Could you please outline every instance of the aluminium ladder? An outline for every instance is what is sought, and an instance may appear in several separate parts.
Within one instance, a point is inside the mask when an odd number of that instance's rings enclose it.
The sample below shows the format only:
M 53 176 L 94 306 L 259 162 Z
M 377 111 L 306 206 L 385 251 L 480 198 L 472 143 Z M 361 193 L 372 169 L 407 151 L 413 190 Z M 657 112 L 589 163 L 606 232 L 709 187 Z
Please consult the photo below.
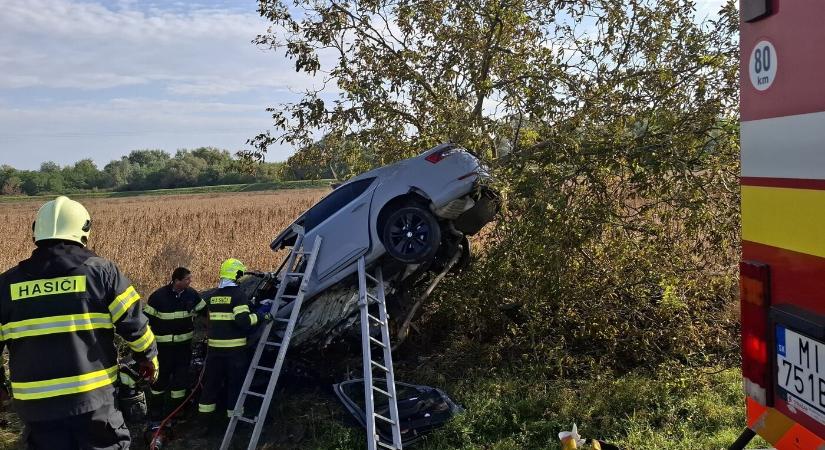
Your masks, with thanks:
M 383 279 L 381 267 L 376 265 L 373 276 L 367 273 L 366 269 L 365 256 L 358 258 L 359 306 L 360 310 L 361 334 L 363 358 L 363 369 L 365 404 L 365 423 L 367 431 L 367 450 L 375 450 L 382 448 L 397 450 L 402 450 L 401 433 L 391 353 L 391 349 Z M 393 440 L 392 444 L 383 442 L 376 428 L 376 419 L 383 421 L 391 425 Z M 390 414 L 389 418 L 376 413 L 374 392 L 386 399 Z M 386 379 L 386 391 L 374 386 L 373 369 L 382 372 Z M 370 324 L 375 324 L 380 328 L 381 340 L 374 338 L 370 335 Z M 381 363 L 372 359 L 372 350 L 373 344 L 383 356 Z M 369 310 L 370 302 L 377 304 L 379 316 L 375 317 Z M 375 286 L 375 295 L 371 295 L 367 282 L 372 282 Z
M 311 251 L 306 251 L 303 244 L 304 235 L 303 228 L 298 228 L 296 241 L 284 266 L 278 289 L 270 311 L 273 319 L 265 325 L 233 411 L 221 444 L 220 449 L 227 450 L 232 440 L 238 421 L 255 425 L 247 449 L 252 450 L 257 445 L 282 367 L 293 331 L 296 324 L 309 279 L 313 270 L 322 240 L 320 236 L 316 237 Z M 250 396 L 262 398 L 259 412 L 251 419 L 245 415 L 244 406 L 246 399 Z M 251 390 L 251 385 L 257 373 L 262 373 L 269 377 L 266 391 L 262 393 Z M 261 357 L 266 347 L 277 347 L 278 351 L 274 366 L 261 365 Z M 282 300 L 292 300 L 292 308 L 288 319 L 276 317 Z M 284 294 L 290 280 L 301 281 L 297 292 L 290 295 Z M 274 323 L 286 323 L 286 328 L 281 339 L 278 338 L 278 331 L 272 331 Z

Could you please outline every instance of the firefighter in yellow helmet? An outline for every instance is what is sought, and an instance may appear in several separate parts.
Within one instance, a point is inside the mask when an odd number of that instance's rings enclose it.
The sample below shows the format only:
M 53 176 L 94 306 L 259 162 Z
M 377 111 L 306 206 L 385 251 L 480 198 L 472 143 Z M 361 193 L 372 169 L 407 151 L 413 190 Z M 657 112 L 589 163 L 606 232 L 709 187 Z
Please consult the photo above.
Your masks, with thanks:
M 226 416 L 230 416 L 240 392 L 248 368 L 247 336 L 253 327 L 265 320 L 271 320 L 271 316 L 263 312 L 253 312 L 247 295 L 237 282 L 247 269 L 241 261 L 232 258 L 224 261 L 220 268 L 220 281 L 217 289 L 210 295 L 205 296 L 209 317 L 208 336 L 208 353 L 206 358 L 203 388 L 199 402 L 198 410 L 204 418 L 216 419 L 217 403 L 225 404 Z M 205 427 L 199 431 L 208 432 L 208 424 L 213 420 L 204 420 Z
M 157 370 L 155 338 L 141 310 L 140 297 L 129 280 L 113 262 L 97 255 L 86 247 L 92 222 L 87 210 L 79 203 L 61 195 L 40 207 L 33 225 L 33 237 L 36 247 L 31 256 L 0 276 L 0 346 L 8 347 L 11 388 L 16 411 L 26 425 L 23 440 L 28 449 L 100 449 L 129 448 L 130 437 L 121 414 L 115 407 L 113 383 L 118 375 L 117 351 L 114 342 L 115 332 L 125 340 L 139 364 L 142 377 L 152 381 Z

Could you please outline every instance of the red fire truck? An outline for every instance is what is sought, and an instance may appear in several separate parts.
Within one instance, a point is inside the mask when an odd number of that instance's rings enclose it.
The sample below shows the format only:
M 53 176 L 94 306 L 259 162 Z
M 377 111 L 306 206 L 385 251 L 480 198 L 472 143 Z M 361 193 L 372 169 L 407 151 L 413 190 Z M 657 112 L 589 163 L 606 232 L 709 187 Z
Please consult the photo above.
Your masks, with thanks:
M 742 368 L 746 394 L 748 428 L 731 449 L 741 449 L 757 433 L 779 450 L 825 450 L 825 0 L 740 0 L 741 23 L 740 40 L 741 62 L 740 71 L 742 260 L 740 267 L 742 346 Z

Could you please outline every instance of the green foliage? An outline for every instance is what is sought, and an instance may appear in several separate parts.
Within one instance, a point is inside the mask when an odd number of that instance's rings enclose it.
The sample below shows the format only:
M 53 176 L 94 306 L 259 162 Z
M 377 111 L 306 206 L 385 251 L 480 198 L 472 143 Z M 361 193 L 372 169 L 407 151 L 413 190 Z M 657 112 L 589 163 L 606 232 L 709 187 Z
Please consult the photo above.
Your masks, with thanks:
M 0 191 L 4 195 L 31 195 L 110 190 L 120 191 L 183 188 L 232 184 L 264 183 L 280 180 L 281 163 L 262 163 L 250 168 L 233 158 L 228 151 L 209 147 L 192 150 L 179 150 L 174 157 L 161 150 L 136 150 L 118 160 L 111 161 L 101 170 L 88 158 L 62 168 L 52 161 L 43 162 L 39 171 L 24 171 L 5 166 L 0 171 Z
M 735 357 L 737 320 L 733 312 L 738 252 L 738 43 L 738 12 L 732 1 L 723 6 L 718 19 L 699 24 L 692 0 L 614 2 L 610 1 L 502 0 L 420 3 L 407 0 L 299 1 L 261 0 L 259 12 L 273 24 L 272 33 L 258 37 L 258 43 L 281 49 L 296 62 L 296 70 L 313 73 L 319 70 L 319 50 L 333 50 L 339 58 L 326 72 L 341 92 L 332 103 L 319 92 L 308 92 L 300 101 L 273 109 L 278 136 L 262 136 L 257 142 L 261 151 L 274 140 L 306 145 L 288 164 L 309 160 L 345 166 L 351 172 L 407 157 L 429 144 L 450 139 L 489 156 L 504 203 L 503 216 L 485 242 L 486 253 L 469 273 L 441 287 L 433 305 L 425 313 L 424 332 L 434 342 L 459 342 L 470 336 L 489 345 L 490 364 L 546 362 L 545 372 L 561 376 L 604 365 L 625 371 L 672 361 L 693 366 Z M 315 131 L 326 131 L 326 141 L 309 146 Z
M 327 135 L 319 141 L 315 142 L 292 155 L 281 168 L 281 178 L 295 180 L 308 179 L 324 179 L 331 178 L 342 180 L 370 169 L 379 164 L 374 155 L 360 148 L 354 140 L 332 135 Z
M 737 370 L 727 370 L 713 375 L 678 367 L 661 367 L 657 376 L 630 374 L 616 378 L 600 376 L 597 371 L 585 380 L 547 380 L 524 373 L 509 373 L 459 381 L 452 390 L 465 393 L 463 400 L 468 411 L 427 443 L 427 448 L 460 449 L 492 448 L 503 449 L 558 449 L 557 433 L 571 428 L 575 422 L 585 438 L 597 438 L 629 449 L 722 449 L 731 444 L 744 426 L 744 409 L 742 405 L 741 376 Z
M 706 373 L 677 366 L 662 367 L 654 374 L 629 374 L 615 378 L 594 373 L 586 380 L 549 380 L 525 370 L 485 373 L 480 371 L 452 377 L 450 381 L 432 378 L 431 367 L 406 374 L 404 379 L 424 383 L 436 383 L 466 408 L 465 412 L 414 447 L 423 450 L 461 449 L 466 450 L 496 449 L 501 450 L 541 449 L 554 450 L 559 449 L 558 432 L 570 429 L 575 422 L 584 438 L 595 438 L 632 450 L 685 450 L 702 449 L 715 450 L 727 448 L 744 428 L 745 418 L 740 372 L 734 369 Z M 362 429 L 344 425 L 351 422 L 346 412 L 332 397 L 313 392 L 287 392 L 277 407 L 276 416 L 263 440 L 274 440 L 276 448 L 353 450 L 363 448 L 365 438 Z M 752 449 L 769 446 L 758 437 L 751 445 Z

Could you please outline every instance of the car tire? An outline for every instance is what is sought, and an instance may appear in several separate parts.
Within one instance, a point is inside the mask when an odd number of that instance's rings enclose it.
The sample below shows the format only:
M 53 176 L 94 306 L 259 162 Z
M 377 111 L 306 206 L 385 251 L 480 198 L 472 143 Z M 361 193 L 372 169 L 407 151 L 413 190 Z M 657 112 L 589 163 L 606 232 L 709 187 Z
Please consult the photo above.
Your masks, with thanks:
M 420 264 L 431 260 L 438 250 L 441 238 L 441 231 L 437 219 L 429 210 L 417 205 L 408 205 L 393 211 L 387 218 L 382 231 L 382 242 L 388 254 L 395 259 L 407 264 Z

